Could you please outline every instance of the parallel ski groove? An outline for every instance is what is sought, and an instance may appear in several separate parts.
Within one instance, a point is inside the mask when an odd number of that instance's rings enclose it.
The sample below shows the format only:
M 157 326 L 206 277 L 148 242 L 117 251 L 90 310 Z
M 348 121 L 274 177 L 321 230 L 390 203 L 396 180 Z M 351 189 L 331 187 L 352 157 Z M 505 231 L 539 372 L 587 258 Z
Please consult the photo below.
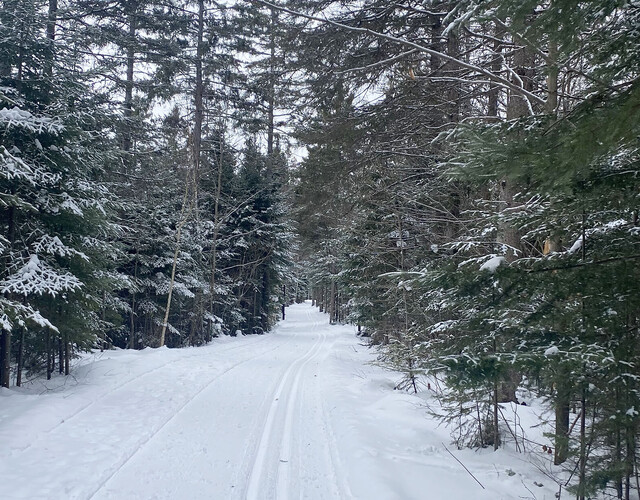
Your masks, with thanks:
M 278 464 L 278 471 L 276 489 L 276 498 L 283 499 L 292 498 L 289 493 L 290 487 L 290 479 L 289 474 L 292 464 L 292 447 L 291 443 L 293 431 L 293 415 L 298 399 L 300 383 L 304 369 L 309 363 L 315 359 L 322 350 L 326 342 L 326 334 L 323 332 L 321 343 L 314 345 L 315 351 L 300 367 L 296 374 L 287 403 L 282 442 L 280 450 L 280 458 Z
M 311 348 L 307 351 L 303 357 L 297 359 L 290 364 L 274 394 L 272 400 L 265 422 L 251 470 L 248 483 L 246 495 L 247 500 L 264 500 L 264 491 L 261 491 L 261 482 L 265 467 L 265 459 L 273 431 L 276 413 L 279 408 L 279 400 L 294 370 L 297 378 L 303 366 L 317 353 L 318 347 L 324 341 L 324 335 L 318 337 Z
M 254 356 L 238 362 L 217 374 L 204 385 L 190 398 L 157 428 L 137 445 L 128 455 L 124 460 L 120 462 L 114 470 L 109 473 L 87 497 L 89 500 L 93 498 L 117 473 L 159 433 L 185 409 L 190 404 L 204 391 L 214 383 L 218 379 L 227 373 L 240 366 L 246 363 L 276 350 L 280 347 L 280 343 L 274 347 L 266 350 Z

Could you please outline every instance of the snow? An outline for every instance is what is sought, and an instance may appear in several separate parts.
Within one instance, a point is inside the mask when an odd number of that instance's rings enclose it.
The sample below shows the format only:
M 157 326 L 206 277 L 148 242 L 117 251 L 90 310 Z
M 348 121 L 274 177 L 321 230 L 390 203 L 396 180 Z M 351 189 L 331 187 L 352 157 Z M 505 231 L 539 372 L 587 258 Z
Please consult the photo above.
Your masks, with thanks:
M 502 256 L 493 256 L 479 267 L 481 271 L 486 270 L 490 272 L 490 273 L 494 273 L 497 269 L 506 259 Z
M 71 376 L 31 382 L 27 388 L 0 389 L 0 497 L 6 500 L 47 498 L 93 499 L 311 499 L 415 500 L 554 498 L 555 484 L 528 461 L 529 456 L 509 450 L 456 450 L 450 443 L 449 431 L 430 418 L 425 406 L 436 404 L 431 390 L 416 395 L 394 390 L 399 375 L 372 364 L 376 353 L 361 344 L 352 327 L 328 325 L 328 318 L 306 303 L 288 307 L 287 318 L 271 333 L 260 336 L 224 337 L 200 348 L 97 352 L 78 361 Z M 523 430 L 540 423 L 531 408 L 513 405 Z M 544 471 L 551 459 L 544 454 L 537 465 Z M 450 452 L 467 467 L 484 488 L 451 456 Z
M 44 132 L 57 133 L 65 129 L 59 121 L 43 116 L 38 117 L 28 111 L 19 109 L 18 107 L 0 109 L 0 126 L 4 126 L 8 128 L 15 127 L 23 128 L 32 132 L 42 133 Z
M 15 274 L 0 282 L 0 293 L 12 293 L 26 296 L 32 294 L 36 294 L 40 295 L 47 294 L 54 297 L 61 292 L 77 290 L 83 285 L 76 277 L 69 273 L 58 272 L 42 262 L 36 254 L 31 254 L 29 258 L 28 262 Z
M 552 346 L 545 350 L 544 355 L 547 356 L 553 356 L 559 354 L 559 348 L 556 346 Z
M 570 254 L 577 252 L 582 246 L 583 241 L 581 235 L 573 244 L 568 251 L 568 253 L 572 253 Z

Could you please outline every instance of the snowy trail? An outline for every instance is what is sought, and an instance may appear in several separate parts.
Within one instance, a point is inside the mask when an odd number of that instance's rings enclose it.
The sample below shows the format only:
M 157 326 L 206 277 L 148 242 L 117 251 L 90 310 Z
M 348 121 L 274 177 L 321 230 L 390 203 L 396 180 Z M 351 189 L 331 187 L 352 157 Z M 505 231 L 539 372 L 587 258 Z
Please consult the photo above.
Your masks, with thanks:
M 439 443 L 448 440 L 448 434 L 426 418 L 421 399 L 392 389 L 396 375 L 365 363 L 373 358 L 373 353 L 360 344 L 350 327 L 328 325 L 328 318 L 306 303 L 288 307 L 286 320 L 268 335 L 219 339 L 207 347 L 177 350 L 111 351 L 85 363 L 74 371 L 78 382 L 38 395 L 26 390 L 0 391 L 0 499 L 90 499 L 339 500 L 401 500 L 553 498 L 553 485 L 541 488 L 532 484 L 545 478 L 512 454 L 456 452 L 486 487 L 484 491 L 445 451 Z M 513 468 L 515 475 L 504 473 Z

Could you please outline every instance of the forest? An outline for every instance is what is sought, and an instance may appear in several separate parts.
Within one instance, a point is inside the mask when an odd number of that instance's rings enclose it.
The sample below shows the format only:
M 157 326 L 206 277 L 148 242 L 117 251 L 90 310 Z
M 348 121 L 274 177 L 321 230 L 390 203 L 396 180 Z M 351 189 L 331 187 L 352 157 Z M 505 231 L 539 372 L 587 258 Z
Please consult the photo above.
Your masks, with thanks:
M 516 437 L 502 415 L 501 404 L 543 399 L 553 422 L 553 462 L 568 473 L 567 487 L 579 500 L 600 496 L 630 500 L 640 495 L 640 220 L 640 0 L 0 0 L 0 383 L 7 388 L 23 385 L 31 377 L 68 374 L 75 355 L 94 349 L 200 346 L 221 335 L 264 334 L 276 324 L 284 305 L 310 299 L 336 323 L 350 323 L 379 354 L 379 362 L 402 374 L 397 389 L 418 392 L 437 381 L 446 411 L 437 416 L 449 426 L 457 447 L 497 448 Z

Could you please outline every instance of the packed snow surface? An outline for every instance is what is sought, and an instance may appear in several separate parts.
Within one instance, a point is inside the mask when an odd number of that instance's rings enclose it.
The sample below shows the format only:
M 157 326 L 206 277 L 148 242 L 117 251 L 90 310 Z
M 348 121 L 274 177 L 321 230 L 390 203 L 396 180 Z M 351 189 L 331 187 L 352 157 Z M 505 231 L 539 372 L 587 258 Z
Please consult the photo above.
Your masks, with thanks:
M 400 376 L 369 363 L 376 354 L 361 343 L 350 326 L 329 326 L 327 317 L 307 303 L 288 307 L 286 319 L 269 335 L 217 339 L 203 348 L 97 352 L 78 361 L 72 376 L 32 382 L 27 388 L 0 390 L 0 499 L 301 499 L 424 500 L 554 498 L 555 484 L 528 461 L 531 456 L 508 450 L 456 450 L 447 429 L 436 424 L 425 408 L 434 401 L 427 387 L 417 396 L 393 389 Z M 520 425 L 527 427 L 527 407 L 520 410 Z M 543 470 L 547 459 L 544 455 L 537 466 Z

